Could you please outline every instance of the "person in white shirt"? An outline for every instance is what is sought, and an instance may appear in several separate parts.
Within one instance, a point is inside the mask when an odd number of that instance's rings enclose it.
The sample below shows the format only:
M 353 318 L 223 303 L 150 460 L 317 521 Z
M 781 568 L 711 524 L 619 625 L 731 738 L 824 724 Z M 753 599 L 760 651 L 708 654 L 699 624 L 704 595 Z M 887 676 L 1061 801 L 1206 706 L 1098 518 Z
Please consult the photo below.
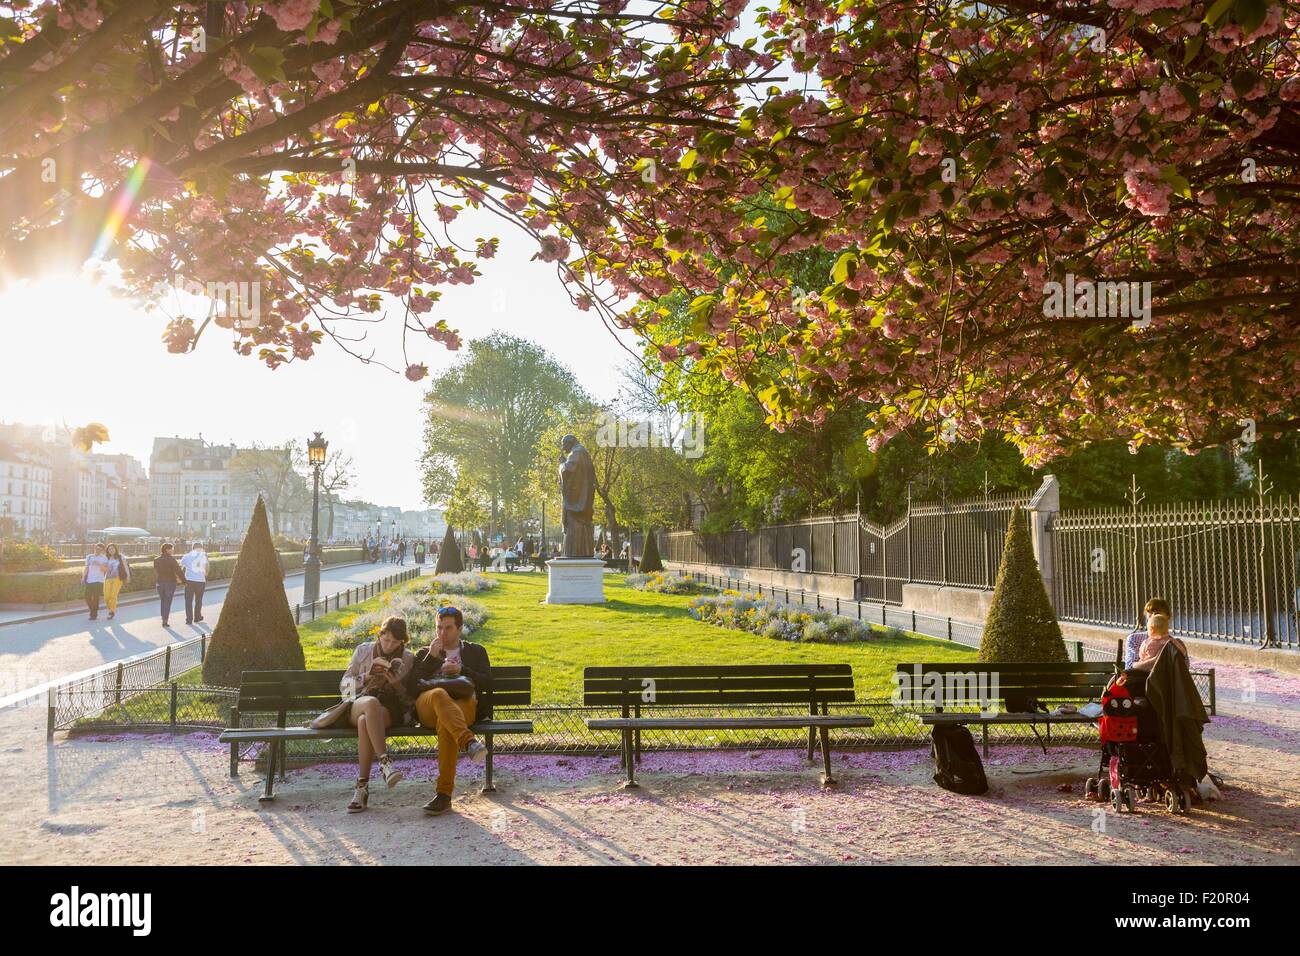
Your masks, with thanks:
M 202 601 L 209 569 L 209 563 L 202 542 L 195 541 L 190 551 L 182 557 L 181 562 L 185 577 L 185 599 L 186 623 L 191 624 L 203 621 L 202 610 Z
M 87 556 L 83 576 L 83 583 L 85 587 L 85 601 L 89 611 L 89 620 L 97 620 L 98 611 L 109 569 L 105 546 L 101 543 L 96 545 L 93 554 Z

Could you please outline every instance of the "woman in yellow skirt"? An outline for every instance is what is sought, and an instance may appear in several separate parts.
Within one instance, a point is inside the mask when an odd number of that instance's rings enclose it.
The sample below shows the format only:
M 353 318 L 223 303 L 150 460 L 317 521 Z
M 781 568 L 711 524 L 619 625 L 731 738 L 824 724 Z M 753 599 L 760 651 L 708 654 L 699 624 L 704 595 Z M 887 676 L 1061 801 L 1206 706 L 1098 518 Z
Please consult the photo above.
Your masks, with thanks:
M 108 612 L 108 618 L 112 619 L 115 615 L 119 595 L 123 587 L 130 579 L 130 572 L 128 560 L 121 555 L 117 546 L 110 544 L 106 552 L 109 568 L 104 584 L 104 597 Z

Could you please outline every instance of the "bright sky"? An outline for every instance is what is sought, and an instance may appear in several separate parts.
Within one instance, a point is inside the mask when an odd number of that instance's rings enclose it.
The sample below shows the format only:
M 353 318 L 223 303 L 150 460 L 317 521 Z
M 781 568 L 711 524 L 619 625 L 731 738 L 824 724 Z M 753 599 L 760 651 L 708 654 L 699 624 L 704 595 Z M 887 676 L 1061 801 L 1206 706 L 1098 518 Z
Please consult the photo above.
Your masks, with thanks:
M 78 426 L 97 420 L 107 425 L 112 440 L 97 451 L 132 454 L 147 465 L 154 436 L 201 436 L 215 443 L 278 443 L 292 438 L 305 443 L 315 429 L 354 457 L 357 477 L 347 495 L 389 506 L 424 508 L 418 463 L 422 434 L 421 399 L 426 386 L 347 356 L 327 338 L 313 359 L 271 371 L 255 359 L 235 355 L 227 332 L 210 325 L 194 354 L 170 355 L 160 340 L 166 318 L 136 308 L 81 279 L 51 277 L 0 292 L 0 421 Z M 456 222 L 465 235 L 499 235 L 503 243 L 497 257 L 482 264 L 483 277 L 473 286 L 444 287 L 442 300 L 426 320 L 444 317 L 467 341 L 499 330 L 531 339 L 566 363 L 591 395 L 607 400 L 617 393 L 627 353 L 594 314 L 574 310 L 551 264 L 529 261 L 536 248 L 530 239 L 486 213 L 475 223 L 469 210 Z M 400 312 L 388 324 L 370 328 L 379 355 L 400 368 Z M 414 344 L 410 359 L 427 363 L 433 376 L 453 363 L 457 354 L 428 341 Z M 622 331 L 622 340 L 631 349 L 633 335 Z

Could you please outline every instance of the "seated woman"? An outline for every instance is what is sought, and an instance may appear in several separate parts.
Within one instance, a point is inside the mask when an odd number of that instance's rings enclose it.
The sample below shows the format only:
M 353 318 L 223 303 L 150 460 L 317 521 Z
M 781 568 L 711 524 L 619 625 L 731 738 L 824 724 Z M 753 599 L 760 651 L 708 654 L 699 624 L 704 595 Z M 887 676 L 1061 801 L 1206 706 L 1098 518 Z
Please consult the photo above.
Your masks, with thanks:
M 1137 661 L 1132 665 L 1132 669 L 1150 671 L 1163 648 L 1171 642 L 1186 656 L 1187 652 L 1185 644 L 1180 640 L 1171 636 L 1169 632 L 1169 617 L 1164 614 L 1152 614 L 1148 619 L 1148 636 L 1142 644 Z
M 367 808 L 369 779 L 372 762 L 377 756 L 386 785 L 392 788 L 402 779 L 402 771 L 393 767 L 386 749 L 385 733 L 389 727 L 407 724 L 413 706 L 404 682 L 414 664 L 414 657 L 407 647 L 409 638 L 405 619 L 390 616 L 383 622 L 377 640 L 363 643 L 357 647 L 341 682 L 341 691 L 345 698 L 353 696 L 347 714 L 348 723 L 358 728 L 358 779 L 353 798 L 347 807 L 348 812 L 360 812 Z

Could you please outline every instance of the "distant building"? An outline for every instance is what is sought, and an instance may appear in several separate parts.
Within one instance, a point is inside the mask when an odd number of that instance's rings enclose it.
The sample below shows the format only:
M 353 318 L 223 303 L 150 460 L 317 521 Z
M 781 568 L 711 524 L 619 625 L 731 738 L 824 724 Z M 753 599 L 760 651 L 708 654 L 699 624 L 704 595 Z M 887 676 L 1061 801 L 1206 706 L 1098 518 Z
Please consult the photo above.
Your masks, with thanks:
M 52 474 L 48 456 L 41 447 L 23 447 L 0 439 L 0 535 L 11 534 L 27 538 L 44 536 L 50 529 L 52 492 Z
M 148 528 L 150 483 L 145 467 L 138 459 L 125 454 L 110 454 L 95 453 L 90 456 L 94 467 L 117 482 L 117 501 L 115 517 L 111 520 L 103 522 L 100 527 L 113 525 Z
M 247 530 L 259 492 L 265 492 L 273 526 L 284 536 L 302 538 L 310 534 L 310 504 L 303 506 L 304 479 L 293 472 L 286 458 L 281 476 L 284 480 L 276 496 L 240 477 L 237 469 L 231 470 L 240 455 L 256 453 L 272 456 L 289 454 L 278 449 L 241 449 L 233 445 L 214 445 L 200 438 L 155 438 L 150 460 L 150 476 L 146 527 L 157 534 L 167 537 L 239 540 Z
M 79 538 L 91 529 L 117 523 L 120 492 L 117 480 L 94 466 L 90 455 L 73 446 L 69 428 L 15 424 L 0 424 L 0 440 L 13 447 L 24 448 L 45 458 L 50 470 L 50 492 L 47 529 L 53 535 Z

